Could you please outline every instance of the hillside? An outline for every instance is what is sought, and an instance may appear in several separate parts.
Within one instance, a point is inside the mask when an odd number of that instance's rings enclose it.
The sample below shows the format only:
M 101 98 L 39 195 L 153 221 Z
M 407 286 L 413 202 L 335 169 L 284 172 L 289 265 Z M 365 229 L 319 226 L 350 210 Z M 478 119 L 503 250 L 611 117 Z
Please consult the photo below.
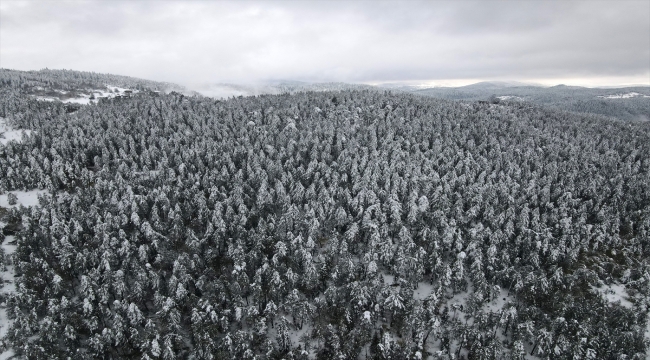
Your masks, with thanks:
M 368 85 L 343 83 L 339 82 L 317 83 L 313 83 L 293 81 L 271 81 L 254 84 L 231 84 L 223 83 L 196 85 L 192 87 L 202 95 L 219 99 L 226 99 L 230 97 L 244 96 L 273 95 L 310 91 L 332 91 L 355 90 L 375 90 L 375 87 Z
M 650 121 L 650 87 L 600 88 L 591 88 L 561 85 L 550 87 L 535 86 L 494 82 L 484 82 L 461 87 L 449 88 L 407 89 L 415 93 L 438 98 L 453 100 L 476 101 L 487 101 L 493 98 L 504 101 L 522 101 L 573 112 L 603 115 L 627 121 Z
M 0 146 L 0 191 L 7 199 L 26 190 L 42 190 L 38 204 L 0 208 L 5 233 L 16 245 L 13 255 L 0 257 L 13 272 L 15 291 L 0 292 L 11 325 L 3 341 L 7 349 L 31 359 L 67 358 L 144 359 L 532 359 L 644 359 L 649 343 L 647 330 L 650 296 L 650 122 L 620 122 L 601 116 L 565 112 L 526 102 L 507 101 L 497 104 L 443 100 L 401 92 L 367 90 L 309 91 L 223 100 L 165 92 L 155 83 L 118 81 L 78 72 L 70 83 L 48 72 L 40 73 L 38 83 L 68 89 L 105 84 L 139 91 L 131 97 L 107 97 L 71 111 L 67 103 L 37 100 L 26 87 L 34 81 L 19 72 L 1 71 L 0 76 L 0 116 L 13 131 L 30 131 Z

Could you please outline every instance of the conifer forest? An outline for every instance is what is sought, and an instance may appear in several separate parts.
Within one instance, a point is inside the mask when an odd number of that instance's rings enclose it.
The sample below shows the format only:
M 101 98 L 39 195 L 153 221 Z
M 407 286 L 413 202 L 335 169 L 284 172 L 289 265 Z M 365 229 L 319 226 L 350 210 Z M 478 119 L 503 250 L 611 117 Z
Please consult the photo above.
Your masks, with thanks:
M 290 91 L 280 94 L 215 99 L 187 91 L 180 86 L 113 75 L 60 70 L 20 71 L 1 69 L 0 74 L 0 117 L 6 133 L 0 148 L 0 206 L 0 269 L 11 276 L 0 291 L 0 307 L 6 314 L 0 348 L 12 350 L 20 359 L 646 359 L 650 340 L 650 123 L 574 112 L 523 101 L 448 100 L 400 90 L 354 88 L 329 91 Z M 34 206 L 21 205 L 21 195 L 38 190 Z

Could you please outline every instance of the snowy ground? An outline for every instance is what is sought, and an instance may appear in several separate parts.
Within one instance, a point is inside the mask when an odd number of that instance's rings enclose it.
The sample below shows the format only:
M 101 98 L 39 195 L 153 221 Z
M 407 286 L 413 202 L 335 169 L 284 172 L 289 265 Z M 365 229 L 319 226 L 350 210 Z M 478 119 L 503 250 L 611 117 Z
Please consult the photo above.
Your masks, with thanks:
M 524 99 L 524 98 L 517 96 L 509 96 L 505 95 L 507 96 L 497 96 L 498 99 L 503 100 L 512 100 L 523 101 Z
M 501 289 L 499 294 L 496 298 L 489 302 L 484 304 L 483 309 L 486 312 L 493 312 L 497 313 L 503 310 L 505 305 L 509 303 L 515 303 L 515 298 L 509 294 L 507 290 Z
M 624 285 L 618 284 L 610 284 L 597 289 L 610 303 L 617 303 L 624 307 L 628 308 L 632 308 L 633 304 L 630 302 Z
M 428 282 L 419 282 L 417 287 L 414 291 L 413 298 L 416 300 L 425 300 L 433 291 L 434 290 L 432 285 Z
M 310 324 L 305 324 L 301 330 L 295 327 L 289 322 L 287 331 L 292 344 L 292 348 L 297 347 L 301 342 L 302 336 L 308 335 L 312 332 L 313 328 Z M 267 334 L 269 339 L 276 339 L 278 334 L 278 326 L 281 320 L 281 316 L 277 316 L 274 321 L 276 325 L 272 326 L 268 323 Z M 316 353 L 312 347 L 307 351 L 303 348 L 302 353 L 307 355 L 309 359 L 316 359 Z M 285 314 L 286 319 L 291 319 L 291 316 Z M 310 346 L 314 346 L 312 339 Z
M 634 92 L 629 92 L 631 93 L 621 94 L 614 94 L 610 95 L 598 96 L 598 98 L 611 99 L 623 99 L 639 97 L 644 98 L 650 98 L 650 96 Z
M 472 317 L 468 317 L 466 312 L 467 308 L 467 303 L 473 291 L 473 287 L 470 282 L 466 291 L 451 295 L 451 289 L 447 289 L 447 293 L 443 299 L 443 306 L 448 308 L 449 313 L 453 320 L 461 323 L 472 324 L 474 320 Z M 509 294 L 508 290 L 501 289 L 497 297 L 484 303 L 481 311 L 485 313 L 499 313 L 509 308 L 509 305 L 515 303 L 515 298 Z M 413 292 L 413 299 L 419 301 L 423 301 L 436 290 L 429 282 L 419 282 Z M 427 342 L 426 347 L 429 352 L 435 354 L 440 351 L 440 341 L 434 337 L 430 337 Z M 381 274 L 387 287 L 395 284 L 395 276 L 382 272 Z M 528 344 L 524 344 L 528 355 L 524 357 L 529 360 L 536 360 L 540 357 L 529 355 L 532 347 Z M 506 339 L 499 328 L 497 336 L 503 340 Z M 451 346 L 453 354 L 458 345 L 455 341 Z M 467 356 L 467 349 L 461 349 L 461 355 Z M 430 356 L 426 359 L 433 359 L 435 356 Z
M 48 191 L 44 190 L 31 190 L 29 191 L 10 191 L 9 193 L 15 194 L 17 198 L 17 203 L 14 205 L 9 205 L 8 200 L 8 193 L 0 195 L 0 207 L 9 208 L 16 207 L 22 205 L 26 207 L 38 205 L 38 194 L 44 194 Z
M 624 285 L 620 284 L 608 284 L 595 289 L 603 295 L 606 300 L 613 304 L 618 304 L 631 310 L 635 305 L 630 301 L 630 297 Z M 646 324 L 645 338 L 650 342 L 650 318 L 648 318 Z M 650 353 L 646 354 L 646 359 L 650 359 Z
M 9 126 L 4 118 L 0 118 L 0 143 L 5 145 L 11 141 L 21 142 L 24 134 L 29 135 L 33 132 L 30 130 L 14 129 Z
M 131 93 L 132 94 L 138 93 L 140 91 L 110 85 L 106 85 L 106 89 L 88 89 L 80 90 L 77 97 L 67 98 L 62 96 L 58 97 L 50 97 L 36 96 L 36 99 L 42 101 L 60 101 L 64 103 L 75 103 L 85 105 L 92 103 L 97 103 L 102 98 L 114 98 L 120 96 L 126 96 Z M 56 90 L 62 95 L 66 95 L 68 92 Z
M 472 324 L 474 320 L 472 317 L 468 317 L 466 313 L 467 303 L 473 291 L 473 285 L 469 283 L 467 290 L 453 295 L 448 292 L 444 302 L 444 306 L 448 307 L 450 316 L 456 321 L 467 324 Z M 483 304 L 481 311 L 485 313 L 500 313 L 510 307 L 509 304 L 515 304 L 515 298 L 509 294 L 508 290 L 501 289 L 498 295 L 493 299 Z M 419 282 L 417 287 L 414 291 L 413 296 L 415 300 L 425 300 L 434 290 L 433 286 L 427 282 Z M 427 342 L 427 350 L 435 354 L 440 351 L 440 341 L 436 339 L 430 338 Z M 531 347 L 529 344 L 525 344 L 526 354 L 525 359 L 530 360 L 538 360 L 540 357 L 530 355 Z M 496 335 L 502 340 L 506 339 L 499 328 Z M 457 342 L 452 342 L 452 353 L 455 353 L 457 346 Z M 464 349 L 461 349 L 461 356 L 467 356 L 468 352 Z M 392 276 L 384 274 L 385 280 L 392 280 Z M 429 356 L 428 359 L 433 359 L 433 356 Z

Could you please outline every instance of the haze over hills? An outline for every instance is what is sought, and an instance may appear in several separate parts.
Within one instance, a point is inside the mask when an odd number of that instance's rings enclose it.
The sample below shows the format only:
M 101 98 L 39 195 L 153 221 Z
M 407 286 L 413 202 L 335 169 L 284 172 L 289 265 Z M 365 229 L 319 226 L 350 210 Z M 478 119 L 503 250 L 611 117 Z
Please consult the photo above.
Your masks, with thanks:
M 242 96 L 252 96 L 266 94 L 271 94 L 294 93 L 300 91 L 336 91 L 358 89 L 374 89 L 373 85 L 359 84 L 354 84 L 339 82 L 314 83 L 297 81 L 284 80 L 270 81 L 245 84 L 220 83 L 191 85 L 187 86 L 205 96 L 220 98 L 224 98 Z
M 534 83 L 514 81 L 480 81 L 478 82 L 466 85 L 453 86 L 445 85 L 438 85 L 427 82 L 416 84 L 412 82 L 403 82 L 381 83 L 377 85 L 379 87 L 396 89 L 400 89 L 408 91 L 413 91 L 430 89 L 434 88 L 441 89 L 457 89 L 461 88 L 490 89 L 498 89 L 512 87 L 528 86 L 543 87 L 543 85 Z
M 562 85 L 550 86 L 512 81 L 486 81 L 459 87 L 432 87 L 428 85 L 408 85 L 401 83 L 390 83 L 375 85 L 339 83 L 315 83 L 292 81 L 272 81 L 253 84 L 210 84 L 190 87 L 203 95 L 218 98 L 226 98 L 234 96 L 252 96 L 266 94 L 294 93 L 300 91 L 333 91 L 366 89 L 371 90 L 384 90 L 410 92 L 415 94 L 451 100 L 472 101 L 524 101 L 568 111 L 599 114 L 629 121 L 647 121 L 650 117 L 650 87 L 646 86 L 595 88 Z
M 6 69 L 0 69 L 6 79 L 16 79 L 6 81 L 23 81 L 25 91 L 42 100 L 58 100 L 69 103 L 85 103 L 109 96 L 124 96 L 118 89 L 133 91 L 146 88 L 164 92 L 175 91 L 188 95 L 198 94 L 219 99 L 225 99 L 229 97 L 292 93 L 303 91 L 384 90 L 406 92 L 443 99 L 465 101 L 524 101 L 568 111 L 598 114 L 628 121 L 647 121 L 650 117 L 650 86 L 641 86 L 614 88 L 591 88 L 565 85 L 545 86 L 513 81 L 486 81 L 459 87 L 430 87 L 426 84 L 418 85 L 409 85 L 397 83 L 374 85 L 337 82 L 316 83 L 286 80 L 280 80 L 243 84 L 194 84 L 186 87 L 166 82 L 158 82 L 123 76 L 66 70 L 52 70 L 48 69 L 24 72 Z M 84 82 L 62 82 L 58 79 L 70 78 L 72 74 L 83 74 Z M 45 79 L 54 79 L 45 83 Z
M 412 90 L 417 94 L 452 100 L 473 101 L 514 101 L 529 102 L 568 111 L 584 113 L 592 113 L 632 121 L 648 121 L 650 117 L 650 86 L 640 86 L 616 88 L 591 88 L 575 86 L 558 85 L 549 87 L 512 84 L 504 84 L 496 82 L 484 82 L 467 86 L 452 88 L 433 88 Z

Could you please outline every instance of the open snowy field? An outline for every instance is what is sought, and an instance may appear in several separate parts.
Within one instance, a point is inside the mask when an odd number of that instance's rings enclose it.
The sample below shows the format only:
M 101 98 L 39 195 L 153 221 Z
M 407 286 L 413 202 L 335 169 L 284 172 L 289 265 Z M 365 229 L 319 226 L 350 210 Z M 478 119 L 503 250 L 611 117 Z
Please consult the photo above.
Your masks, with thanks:
M 93 103 L 97 103 L 101 98 L 112 98 L 131 95 L 140 92 L 136 90 L 109 85 L 106 85 L 105 89 L 82 89 L 74 93 L 75 96 L 71 97 L 69 92 L 60 90 L 55 90 L 54 92 L 59 93 L 59 96 L 35 96 L 36 99 L 42 101 L 60 101 L 64 103 L 72 103 L 86 105 Z
M 38 196 L 47 192 L 46 190 L 30 190 L 28 191 L 13 191 L 4 194 L 0 194 L 0 207 L 9 208 L 16 207 L 21 205 L 26 207 L 38 205 Z M 17 198 L 17 202 L 13 205 L 9 204 L 9 193 L 15 194 Z
M 5 145 L 11 141 L 21 142 L 24 135 L 29 135 L 33 132 L 30 130 L 18 129 L 14 129 L 8 125 L 5 119 L 0 117 L 0 143 Z

